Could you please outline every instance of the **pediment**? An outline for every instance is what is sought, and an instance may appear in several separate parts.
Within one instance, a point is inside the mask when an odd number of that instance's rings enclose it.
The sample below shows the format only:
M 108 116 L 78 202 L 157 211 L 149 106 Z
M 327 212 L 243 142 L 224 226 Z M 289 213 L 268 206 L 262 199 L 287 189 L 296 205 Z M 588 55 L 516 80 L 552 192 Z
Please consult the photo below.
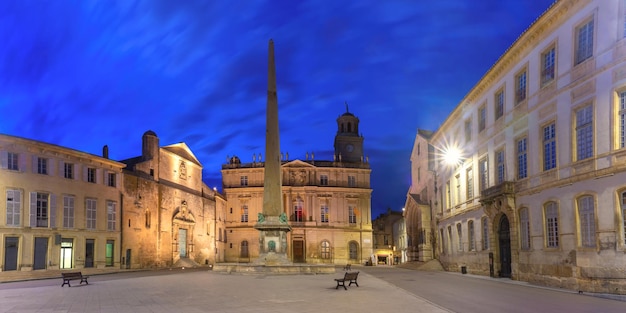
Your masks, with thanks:
M 299 160 L 293 160 L 282 165 L 283 168 L 315 168 L 315 166 L 303 161 Z

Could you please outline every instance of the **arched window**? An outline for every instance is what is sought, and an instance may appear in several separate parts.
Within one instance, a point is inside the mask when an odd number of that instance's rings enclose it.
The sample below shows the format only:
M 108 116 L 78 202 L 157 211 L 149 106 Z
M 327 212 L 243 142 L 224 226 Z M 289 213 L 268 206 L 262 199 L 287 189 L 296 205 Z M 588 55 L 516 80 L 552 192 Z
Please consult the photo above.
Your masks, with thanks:
M 550 248 L 557 248 L 559 245 L 559 235 L 558 212 L 558 208 L 556 202 L 549 202 L 544 205 L 545 210 L 545 214 L 546 240 L 546 246 Z
M 458 245 L 458 249 L 459 251 L 463 251 L 462 236 L 462 224 L 460 223 L 457 224 Z
M 595 214 L 594 196 L 587 195 L 581 197 L 577 200 L 579 220 L 579 224 L 580 242 L 583 247 L 596 247 Z
M 528 208 L 524 208 L 520 209 L 520 231 L 521 249 L 524 250 L 529 250 L 530 248 L 530 224 L 529 217 Z
M 247 258 L 249 257 L 248 246 L 248 242 L 245 240 L 241 242 L 240 253 L 240 257 L 243 258 Z
M 488 219 L 487 217 L 483 217 L 481 220 L 482 232 L 482 250 L 488 250 L 489 248 L 489 232 Z
M 624 240 L 623 244 L 626 245 L 626 191 L 622 191 L 621 194 L 620 200 L 621 210 L 620 209 L 622 220 L 622 232 L 623 230 L 622 239 Z
M 326 240 L 325 240 L 321 242 L 320 253 L 322 259 L 330 259 L 331 257 L 331 249 L 330 242 Z
M 468 247 L 469 251 L 473 251 L 477 248 L 475 246 L 474 223 L 471 219 L 469 222 L 468 220 Z
M 357 260 L 358 256 L 358 245 L 355 241 L 351 241 L 349 244 L 349 258 L 352 260 Z

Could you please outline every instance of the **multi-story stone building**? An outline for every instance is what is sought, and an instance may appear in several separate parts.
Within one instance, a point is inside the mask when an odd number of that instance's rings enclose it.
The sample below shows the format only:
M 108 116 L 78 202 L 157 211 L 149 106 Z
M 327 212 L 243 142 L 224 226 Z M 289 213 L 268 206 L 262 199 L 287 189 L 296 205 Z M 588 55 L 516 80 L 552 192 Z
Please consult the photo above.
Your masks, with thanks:
M 561 0 L 556 2 L 525 31 L 476 84 L 431 137 L 423 138 L 434 148 L 430 155 L 413 151 L 416 160 L 431 156 L 432 172 L 418 171 L 409 193 L 419 195 L 422 204 L 414 206 L 433 211 L 438 258 L 447 270 L 465 270 L 475 274 L 501 276 L 553 286 L 596 292 L 624 293 L 626 285 L 626 199 L 626 55 L 625 2 L 616 0 Z M 445 164 L 440 158 L 459 148 L 461 159 L 455 164 Z M 428 219 L 423 218 L 417 228 L 427 229 Z
M 108 147 L 104 147 L 102 157 L 38 141 L 6 135 L 0 135 L 0 189 L 5 198 L 0 203 L 0 233 L 2 244 L 0 252 L 1 271 L 24 271 L 52 269 L 118 267 L 120 263 L 121 227 L 121 210 L 122 196 L 121 187 L 123 183 L 122 170 L 124 164 L 108 159 Z
M 371 257 L 372 248 L 371 201 L 370 175 L 371 171 L 368 160 L 363 154 L 363 138 L 359 133 L 359 119 L 351 113 L 346 112 L 337 119 L 338 129 L 335 139 L 333 160 L 316 160 L 313 153 L 307 155 L 305 160 L 291 160 L 284 154 L 281 161 L 283 206 L 282 210 L 286 213 L 291 230 L 288 234 L 288 255 L 294 263 L 325 263 L 330 264 L 363 263 Z M 248 163 L 244 163 L 236 156 L 229 159 L 228 163 L 222 166 L 223 190 L 227 201 L 226 208 L 224 241 L 226 262 L 252 262 L 259 256 L 259 231 L 253 227 L 258 222 L 257 217 L 262 211 L 264 175 L 264 164 L 260 155 Z
M 372 221 L 374 242 L 374 251 L 372 263 L 382 265 L 394 265 L 402 262 L 405 243 L 400 241 L 407 237 L 405 237 L 406 232 L 405 231 L 403 212 L 388 209 L 386 213 L 380 214 L 377 218 Z
M 147 131 L 142 138 L 142 156 L 121 161 L 126 164 L 123 189 L 124 201 L 122 231 L 122 260 L 126 268 L 166 267 L 175 265 L 188 266 L 212 264 L 223 261 L 226 237 L 224 224 L 225 216 L 225 199 L 214 190 L 209 189 L 202 179 L 202 165 L 184 142 L 161 147 L 157 135 L 151 131 Z

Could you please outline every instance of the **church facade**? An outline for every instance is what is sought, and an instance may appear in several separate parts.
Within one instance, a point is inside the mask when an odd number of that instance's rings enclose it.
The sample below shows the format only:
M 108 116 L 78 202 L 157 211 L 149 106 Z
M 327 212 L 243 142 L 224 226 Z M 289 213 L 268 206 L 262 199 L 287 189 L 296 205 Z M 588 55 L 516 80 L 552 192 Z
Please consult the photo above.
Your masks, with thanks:
M 363 154 L 363 139 L 358 130 L 359 119 L 350 112 L 346 112 L 337 119 L 338 129 L 335 138 L 333 160 L 316 160 L 313 154 L 305 156 L 305 160 L 290 160 L 284 155 L 281 161 L 282 195 L 283 211 L 287 217 L 291 230 L 288 234 L 288 256 L 293 263 L 328 264 L 364 263 L 371 257 L 372 251 L 371 196 L 370 177 L 371 170 L 367 159 Z M 226 201 L 224 248 L 225 262 L 253 262 L 259 255 L 259 231 L 254 228 L 262 211 L 263 201 L 264 163 L 259 155 L 258 159 L 253 158 L 252 162 L 244 163 L 237 157 L 232 157 L 222 168 L 223 190 Z
M 413 243 L 417 257 L 437 258 L 447 270 L 515 279 L 551 286 L 592 292 L 623 293 L 626 289 L 624 266 L 626 260 L 626 113 L 626 38 L 624 1 L 590 0 L 562 0 L 555 3 L 526 30 L 474 86 L 432 136 L 417 136 L 411 160 L 414 164 L 412 184 L 407 200 L 411 215 L 409 229 L 433 231 Z M 443 160 L 455 149 L 461 157 L 449 163 Z M 433 249 L 426 253 L 420 247 Z

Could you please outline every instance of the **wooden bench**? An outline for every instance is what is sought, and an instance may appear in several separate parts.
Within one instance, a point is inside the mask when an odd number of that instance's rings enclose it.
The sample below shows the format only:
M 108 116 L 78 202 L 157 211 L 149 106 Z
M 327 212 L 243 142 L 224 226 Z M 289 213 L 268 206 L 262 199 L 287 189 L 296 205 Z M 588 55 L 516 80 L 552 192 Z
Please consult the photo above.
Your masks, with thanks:
M 346 272 L 343 278 L 336 278 L 335 280 L 337 283 L 336 290 L 340 286 L 342 286 L 346 291 L 347 289 L 345 283 L 348 282 L 350 287 L 353 283 L 354 284 L 358 287 L 357 279 L 359 272 L 357 271 L 355 272 Z
M 70 281 L 73 280 L 80 280 L 80 284 L 84 283 L 88 284 L 88 276 L 83 276 L 81 272 L 65 272 L 67 273 L 62 273 L 63 282 L 62 287 L 67 284 L 69 288 L 70 286 L 71 288 Z
M 345 265 L 343 269 L 346 271 L 351 271 L 351 264 L 349 263 Z

